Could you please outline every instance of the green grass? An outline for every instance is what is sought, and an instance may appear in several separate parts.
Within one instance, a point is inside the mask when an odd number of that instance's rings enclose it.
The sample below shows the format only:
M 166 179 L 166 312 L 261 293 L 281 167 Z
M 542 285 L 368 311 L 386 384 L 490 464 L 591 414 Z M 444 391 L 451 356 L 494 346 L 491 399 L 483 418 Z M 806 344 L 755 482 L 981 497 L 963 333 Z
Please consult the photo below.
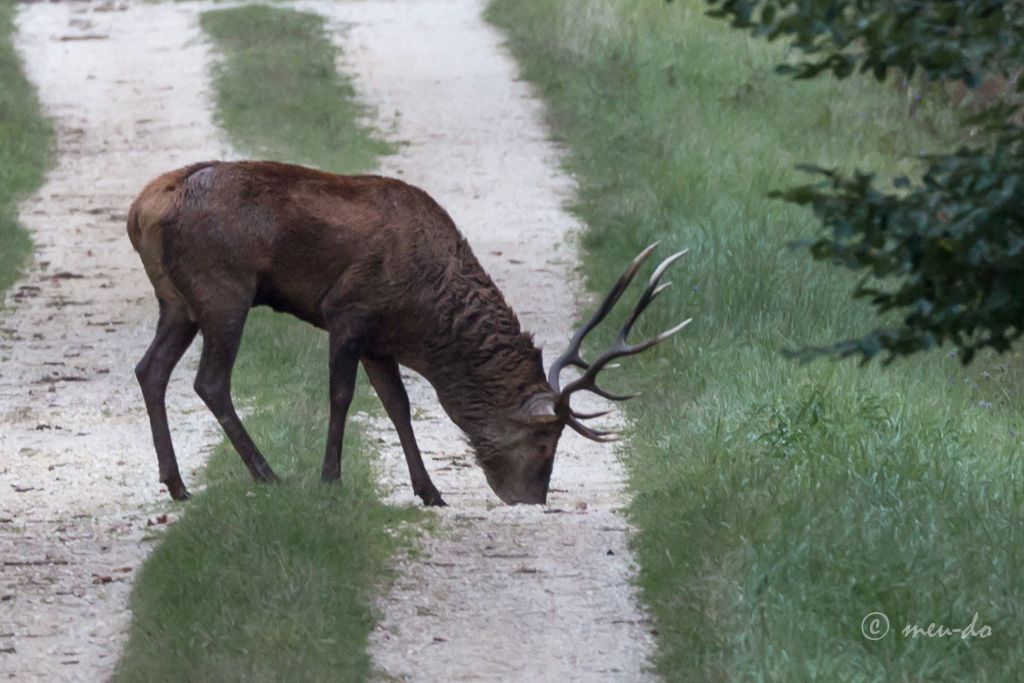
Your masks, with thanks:
M 642 0 L 493 0 L 488 16 L 506 31 L 525 74 L 547 101 L 552 129 L 568 150 L 567 166 L 580 183 L 574 209 L 587 223 L 585 268 L 594 291 L 605 291 L 628 257 L 655 239 L 693 251 L 670 275 L 676 285 L 648 312 L 643 331 L 650 333 L 692 314 L 692 326 L 658 351 L 631 361 L 610 385 L 629 385 L 645 392 L 628 411 L 634 425 L 629 456 L 640 587 L 657 620 L 659 670 L 670 681 L 826 681 L 1016 680 L 1024 666 L 1018 628 L 1024 616 L 1022 414 L 1020 357 L 984 360 L 967 372 L 941 351 L 882 367 L 828 362 L 800 365 L 783 358 L 779 349 L 840 339 L 878 322 L 849 296 L 853 279 L 786 247 L 789 240 L 815 234 L 810 214 L 765 197 L 769 191 L 805 180 L 791 168 L 797 162 L 872 168 L 891 175 L 914 170 L 914 154 L 943 147 L 949 117 L 941 111 L 921 112 L 913 121 L 895 90 L 867 82 L 794 82 L 772 74 L 784 52 L 705 17 L 698 0 L 667 3 Z M 905 639 L 900 632 L 907 623 L 966 626 L 976 611 L 993 632 L 988 639 Z M 894 632 L 874 643 L 861 636 L 861 619 L 875 610 L 888 614 Z
M 133 596 L 134 623 L 116 677 L 118 681 L 346 681 L 366 679 L 371 667 L 365 644 L 375 619 L 371 600 L 386 574 L 388 556 L 402 540 L 401 524 L 416 517 L 414 510 L 386 507 L 378 499 L 370 450 L 353 421 L 346 431 L 343 486 L 324 486 L 318 480 L 327 426 L 326 344 L 324 334 L 294 319 L 261 310 L 251 314 L 234 377 L 234 394 L 253 409 L 244 422 L 284 482 L 275 486 L 254 485 L 233 449 L 225 443 L 215 451 L 204 474 L 208 488 L 184 506 L 185 516 L 167 532 L 137 578 Z M 335 53 L 317 16 L 262 5 L 204 13 L 202 23 L 225 58 L 216 76 L 217 115 L 234 142 L 246 152 L 308 162 L 337 172 L 367 170 L 385 146 L 355 122 L 359 113 L 349 82 L 334 72 Z M 372 408 L 364 377 L 363 388 L 351 412 Z
M 237 10 L 210 11 L 202 15 L 201 24 L 223 56 L 223 60 L 215 71 L 218 120 L 236 146 L 258 157 L 289 160 L 312 164 L 337 172 L 372 169 L 378 156 L 391 150 L 387 143 L 370 135 L 365 127 L 356 123 L 364 111 L 354 99 L 354 88 L 348 80 L 336 76 L 335 50 L 327 39 L 310 39 L 323 33 L 323 20 L 318 15 L 259 5 Z
M 43 118 L 34 90 L 22 72 L 20 61 L 13 46 L 15 3 L 0 3 L 0 293 L 13 283 L 31 250 L 32 244 L 28 235 L 17 223 L 17 202 L 41 184 L 50 156 L 51 127 L 49 121 Z

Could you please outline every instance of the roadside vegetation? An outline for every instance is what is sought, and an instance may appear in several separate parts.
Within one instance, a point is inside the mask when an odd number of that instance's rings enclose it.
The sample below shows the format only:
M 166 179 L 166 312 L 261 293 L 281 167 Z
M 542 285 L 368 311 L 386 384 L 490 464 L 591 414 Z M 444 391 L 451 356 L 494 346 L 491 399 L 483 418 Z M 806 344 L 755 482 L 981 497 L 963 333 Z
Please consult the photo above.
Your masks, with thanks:
M 371 599 L 387 571 L 387 559 L 402 537 L 396 530 L 416 512 L 384 506 L 378 499 L 370 449 L 352 420 L 346 430 L 342 486 L 325 486 L 318 480 L 327 427 L 326 343 L 324 335 L 302 322 L 263 309 L 251 313 L 232 385 L 234 395 L 252 409 L 245 424 L 284 482 L 273 486 L 255 485 L 227 442 L 217 448 L 204 474 L 206 488 L 185 505 L 183 518 L 168 530 L 138 576 L 132 602 L 134 619 L 127 648 L 116 675 L 118 681 L 282 681 L 345 681 L 365 679 L 371 670 L 365 642 L 375 620 Z M 387 146 L 356 122 L 360 113 L 349 82 L 335 71 L 335 51 L 318 16 L 264 5 L 205 12 L 201 23 L 223 58 L 215 74 L 217 116 L 235 146 L 250 155 L 309 163 L 334 172 L 368 171 Z M 352 413 L 373 407 L 364 376 Z
M 948 148 L 956 128 L 942 107 L 924 105 L 912 118 L 897 89 L 865 79 L 794 81 L 773 73 L 787 52 L 704 17 L 707 6 L 697 0 L 667 3 L 642 0 L 492 0 L 488 17 L 505 30 L 525 76 L 546 100 L 553 133 L 567 148 L 566 165 L 579 182 L 573 209 L 587 222 L 585 270 L 592 290 L 605 291 L 631 254 L 660 238 L 662 255 L 685 245 L 692 253 L 673 270 L 674 286 L 646 314 L 637 339 L 693 315 L 693 325 L 655 352 L 630 360 L 619 385 L 645 392 L 627 408 L 635 423 L 628 450 L 640 585 L 656 620 L 659 671 L 670 681 L 1015 680 L 1024 663 L 1017 633 L 1024 611 L 1022 520 L 1024 493 L 1021 435 L 1023 410 L 1020 354 L 997 357 L 982 352 L 968 371 L 946 353 L 923 354 L 888 365 L 822 361 L 802 365 L 783 356 L 782 349 L 855 336 L 879 323 L 868 303 L 849 297 L 858 280 L 851 273 L 812 261 L 787 245 L 819 230 L 811 211 L 767 197 L 769 192 L 806 181 L 792 166 L 800 161 L 849 172 L 859 166 L 892 176 L 920 177 L 919 152 Z M 977 613 L 976 629 L 988 624 L 990 637 L 904 638 L 905 625 L 967 627 Z M 876 641 L 862 635 L 862 622 L 872 611 L 886 614 L 892 630 Z
M 40 185 L 50 156 L 51 125 L 42 115 L 35 91 L 22 72 L 20 61 L 13 45 L 15 3 L 1 3 L 0 8 L 0 294 L 13 283 L 31 250 L 31 241 L 26 231 L 18 225 L 17 217 L 18 202 Z
M 812 258 L 867 274 L 852 293 L 886 315 L 884 324 L 858 338 L 839 341 L 829 347 L 803 348 L 798 354 L 807 359 L 822 355 L 894 358 L 944 346 L 957 349 L 964 364 L 969 364 L 979 349 L 1008 351 L 1024 332 L 1024 312 L 1019 295 L 1024 283 L 1024 225 L 1019 208 L 1024 201 L 1024 87 L 1020 65 L 1024 55 L 1024 4 L 1002 0 L 923 0 L 911 3 L 861 2 L 836 12 L 835 6 L 779 0 L 707 0 L 714 8 L 709 15 L 729 20 L 731 25 L 760 37 L 788 42 L 798 54 L 777 69 L 798 79 L 871 73 L 877 81 L 894 80 L 913 98 L 938 98 L 957 103 L 963 114 L 957 146 L 936 150 L 922 159 L 920 180 L 903 177 L 877 184 L 870 168 L 858 168 L 852 175 L 826 167 L 808 166 L 810 182 L 778 192 L 779 198 L 811 208 L 822 224 L 817 236 L 806 244 Z

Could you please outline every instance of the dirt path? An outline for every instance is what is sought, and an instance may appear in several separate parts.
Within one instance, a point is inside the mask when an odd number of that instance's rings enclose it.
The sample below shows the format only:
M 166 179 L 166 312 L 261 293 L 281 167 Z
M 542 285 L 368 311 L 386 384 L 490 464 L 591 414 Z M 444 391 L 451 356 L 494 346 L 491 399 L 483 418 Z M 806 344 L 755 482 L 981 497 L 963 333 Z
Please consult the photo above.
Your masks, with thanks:
M 152 544 L 145 542 L 148 520 L 158 521 L 169 500 L 160 486 L 143 406 L 131 369 L 148 344 L 155 326 L 155 304 L 140 265 L 125 236 L 124 217 L 130 201 L 149 177 L 180 164 L 227 153 L 212 122 L 206 92 L 208 53 L 200 42 L 195 7 L 70 3 L 24 5 L 20 10 L 18 47 L 47 112 L 56 122 L 58 159 L 43 188 L 22 206 L 22 216 L 37 244 L 36 263 L 6 298 L 9 310 L 0 313 L 0 672 L 0 676 L 20 680 L 104 680 L 115 664 L 129 617 L 127 602 L 132 576 Z M 191 390 L 191 373 L 183 366 L 174 379 L 167 402 L 184 472 L 190 473 L 203 462 L 205 448 L 217 439 L 216 423 L 208 417 Z
M 144 180 L 175 165 L 228 154 L 210 119 L 206 85 L 208 54 L 199 37 L 196 5 L 70 3 L 25 5 L 19 16 L 19 47 L 58 131 L 58 162 L 41 191 L 23 205 L 22 218 L 37 240 L 37 263 L 7 298 L 11 309 L 0 314 L 0 673 L 16 680 L 103 680 L 114 667 L 128 619 L 127 598 L 133 573 L 148 551 L 147 524 L 166 510 L 166 496 L 158 484 L 145 416 L 130 369 L 150 340 L 155 313 L 148 285 L 124 235 L 124 211 Z M 381 603 L 384 618 L 371 646 L 382 676 L 423 680 L 642 680 L 653 642 L 629 581 L 633 570 L 626 543 L 629 529 L 617 511 L 624 503 L 623 472 L 613 452 L 568 434 L 563 438 L 548 510 L 500 506 L 425 382 L 409 377 L 419 438 L 432 473 L 452 507 L 438 516 L 439 533 L 423 540 L 419 557 L 402 560 L 399 581 Z M 563 346 L 578 305 L 574 274 L 576 221 L 560 208 L 573 184 L 558 168 L 558 152 L 547 140 L 539 112 L 495 32 L 481 20 L 482 0 L 426 0 L 417 2 L 303 3 L 330 18 L 362 97 L 379 110 L 381 128 L 408 144 L 381 169 L 426 188 L 449 210 L 550 358 Z M 190 390 L 191 372 L 176 373 L 168 399 L 182 466 L 190 474 L 202 463 L 205 448 L 217 439 L 216 426 Z M 389 424 L 376 419 L 371 425 L 386 446 L 382 477 L 393 501 L 412 502 L 401 452 Z
M 429 469 L 451 507 L 438 516 L 439 533 L 422 541 L 420 556 L 401 562 L 399 581 L 382 602 L 383 622 L 372 639 L 372 653 L 383 677 L 418 680 L 644 680 L 653 640 L 630 581 L 633 569 L 627 546 L 627 527 L 618 510 L 625 504 L 624 473 L 612 449 L 587 442 L 568 431 L 561 442 L 548 509 L 505 507 L 492 495 L 459 434 L 437 405 L 431 387 L 416 377 L 407 377 L 417 414 L 415 428 Z M 377 109 L 380 129 L 407 143 L 381 169 L 427 189 L 451 214 L 530 331 L 535 331 L 549 361 L 565 346 L 579 301 L 574 271 L 578 222 L 561 208 L 574 186 L 559 168 L 558 151 L 547 139 L 538 103 L 531 98 L 497 32 L 481 20 L 482 0 L 420 0 L 400 2 L 308 3 L 304 5 L 330 17 L 361 97 Z M 386 420 L 374 420 L 373 427 L 385 446 L 384 479 L 393 501 L 412 502 L 404 461 L 395 434 Z

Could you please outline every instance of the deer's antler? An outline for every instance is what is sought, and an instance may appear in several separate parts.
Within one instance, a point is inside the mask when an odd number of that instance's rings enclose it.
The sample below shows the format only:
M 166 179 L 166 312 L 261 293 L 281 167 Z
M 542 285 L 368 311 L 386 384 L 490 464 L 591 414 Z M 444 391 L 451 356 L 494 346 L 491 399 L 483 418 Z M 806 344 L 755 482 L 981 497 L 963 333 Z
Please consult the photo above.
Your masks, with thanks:
M 605 415 L 608 411 L 589 414 L 577 413 L 570 408 L 571 394 L 584 389 L 610 400 L 619 401 L 629 400 L 637 395 L 617 395 L 609 393 L 596 384 L 597 374 L 612 361 L 619 358 L 638 354 L 656 345 L 678 332 L 692 321 L 687 319 L 674 327 L 650 339 L 634 344 L 628 344 L 627 338 L 638 318 L 653 300 L 672 283 L 661 284 L 660 280 L 669 266 L 689 251 L 684 250 L 671 255 L 660 263 L 653 273 L 646 288 L 619 332 L 612 346 L 591 363 L 584 361 L 579 350 L 584 339 L 609 313 L 633 279 L 640 268 L 659 243 L 655 242 L 636 256 L 606 296 L 594 314 L 573 336 L 566 351 L 552 365 L 548 374 L 549 385 L 558 393 L 555 412 L 566 415 L 566 424 L 585 437 L 600 442 L 611 441 L 617 439 L 617 433 L 592 429 L 579 421 Z M 563 390 L 560 386 L 560 373 L 568 364 L 585 370 L 580 377 L 570 382 Z

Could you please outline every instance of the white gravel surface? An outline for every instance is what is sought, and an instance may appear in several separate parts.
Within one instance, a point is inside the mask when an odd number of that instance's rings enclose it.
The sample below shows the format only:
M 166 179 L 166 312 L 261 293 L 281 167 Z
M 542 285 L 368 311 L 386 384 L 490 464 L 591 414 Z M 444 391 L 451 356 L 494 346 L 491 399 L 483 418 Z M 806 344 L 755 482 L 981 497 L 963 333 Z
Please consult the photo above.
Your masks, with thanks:
M 21 681 L 104 680 L 113 670 L 130 616 L 128 598 L 132 577 L 153 544 L 144 538 L 160 528 L 172 504 L 160 483 L 145 410 L 133 373 L 155 330 L 156 305 L 150 286 L 125 234 L 125 215 L 132 199 L 150 177 L 189 162 L 228 154 L 211 119 L 207 80 L 209 55 L 200 38 L 196 9 L 169 4 L 116 5 L 73 2 L 23 5 L 19 9 L 17 46 L 56 130 L 56 162 L 43 187 L 21 206 L 21 218 L 36 242 L 35 263 L 7 295 L 0 322 L 0 677 Z M 217 425 L 191 391 L 193 357 L 185 358 L 167 395 L 171 423 L 186 479 L 204 462 L 206 449 L 219 439 Z
M 646 680 L 654 641 L 631 580 L 635 569 L 627 544 L 630 530 L 620 511 L 627 501 L 623 470 L 612 447 L 590 443 L 567 429 L 561 441 L 547 508 L 503 506 L 491 492 L 457 429 L 443 414 L 427 382 L 406 373 L 416 417 L 414 427 L 430 473 L 451 507 L 437 514 L 438 533 L 422 538 L 417 555 L 399 562 L 400 578 L 380 603 L 384 618 L 372 638 L 371 651 L 383 678 L 423 681 L 460 680 L 527 681 Z M 377 112 L 376 126 L 403 144 L 398 154 L 383 161 L 382 171 L 424 188 L 448 210 L 529 330 L 535 333 L 549 363 L 564 347 L 583 303 L 576 272 L 578 221 L 563 209 L 575 186 L 559 165 L 560 152 L 549 140 L 539 104 L 522 81 L 499 33 L 482 19 L 483 0 L 410 0 L 343 3 L 306 2 L 301 5 L 330 17 L 338 45 L 346 52 L 341 66 L 355 77 L 357 92 Z M 370 423 L 384 447 L 383 478 L 392 501 L 414 503 L 401 449 L 389 421 L 377 418 Z
M 9 293 L 0 324 L 0 675 L 19 680 L 103 680 L 111 672 L 122 644 L 131 578 L 151 546 L 143 538 L 171 507 L 158 478 L 145 412 L 131 369 L 149 342 L 156 319 L 150 288 L 124 234 L 124 212 L 141 185 L 153 175 L 188 162 L 231 155 L 210 119 L 208 51 L 196 23 L 201 4 L 28 4 L 19 11 L 19 48 L 58 132 L 58 160 L 45 185 L 21 210 L 38 246 L 35 265 Z M 429 470 L 451 507 L 436 514 L 436 532 L 421 537 L 416 555 L 398 559 L 398 580 L 380 600 L 382 618 L 370 646 L 381 679 L 530 681 L 646 680 L 654 640 L 633 586 L 623 469 L 612 448 L 589 443 L 567 430 L 562 440 L 547 507 L 505 507 L 491 494 L 463 439 L 441 410 L 428 383 L 408 375 L 417 435 Z M 447 208 L 530 331 L 535 332 L 549 363 L 566 342 L 581 305 L 575 243 L 580 224 L 562 208 L 574 189 L 542 124 L 542 114 L 494 29 L 482 21 L 483 0 L 374 0 L 352 2 L 294 2 L 327 17 L 361 98 L 374 108 L 377 127 L 403 146 L 380 170 L 423 187 Z M 185 478 L 190 481 L 220 434 L 191 389 L 190 353 L 172 382 L 167 404 Z M 392 502 L 415 505 L 397 438 L 385 418 L 368 420 L 382 447 L 381 478 Z

